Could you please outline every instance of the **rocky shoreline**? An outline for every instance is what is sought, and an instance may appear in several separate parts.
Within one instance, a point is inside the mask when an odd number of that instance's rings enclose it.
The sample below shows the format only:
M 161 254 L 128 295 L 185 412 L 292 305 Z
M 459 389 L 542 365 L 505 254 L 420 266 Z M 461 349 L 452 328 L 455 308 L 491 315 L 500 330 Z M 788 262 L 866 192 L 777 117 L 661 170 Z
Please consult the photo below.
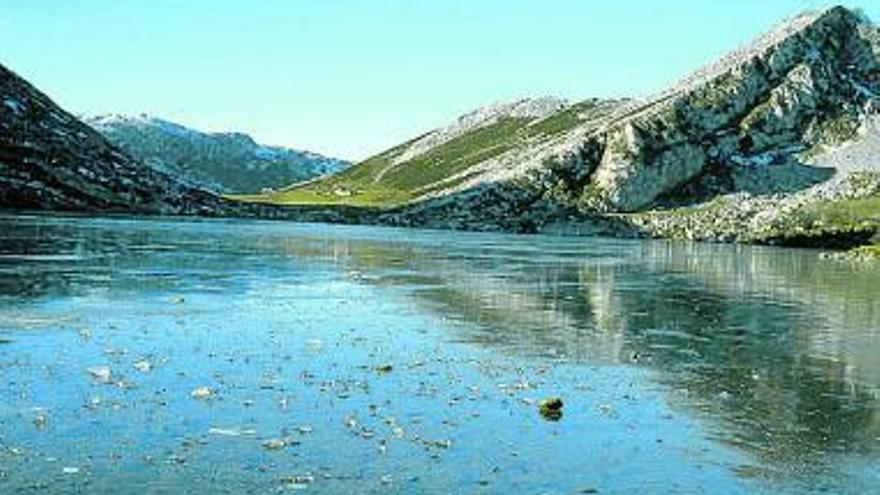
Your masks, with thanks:
M 879 219 L 871 219 L 841 225 L 815 223 L 803 212 L 817 206 L 847 200 L 866 198 L 880 194 L 880 173 L 861 172 L 841 176 L 796 193 L 757 196 L 741 193 L 719 197 L 707 203 L 696 206 L 626 215 L 627 220 L 639 231 L 651 237 L 717 242 L 736 242 L 785 245 L 810 245 L 809 239 L 814 239 L 817 247 L 834 247 L 834 238 L 858 237 L 859 232 L 877 232 Z M 845 239 L 840 239 L 844 244 L 848 244 Z

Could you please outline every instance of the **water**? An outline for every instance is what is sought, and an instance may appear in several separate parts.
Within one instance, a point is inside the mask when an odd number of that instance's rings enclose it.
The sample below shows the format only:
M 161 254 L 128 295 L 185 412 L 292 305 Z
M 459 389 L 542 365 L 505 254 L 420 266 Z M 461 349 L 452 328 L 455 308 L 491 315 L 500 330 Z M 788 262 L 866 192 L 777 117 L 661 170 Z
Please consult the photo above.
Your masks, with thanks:
M 815 251 L 595 239 L 571 239 L 242 221 L 179 221 L 5 216 L 0 225 L 0 493 L 267 493 L 292 490 L 323 493 L 873 493 L 880 491 L 880 268 L 819 260 Z M 543 421 L 535 402 L 553 395 L 565 401 L 562 421 Z M 202 386 L 212 391 L 206 400 L 191 395 Z

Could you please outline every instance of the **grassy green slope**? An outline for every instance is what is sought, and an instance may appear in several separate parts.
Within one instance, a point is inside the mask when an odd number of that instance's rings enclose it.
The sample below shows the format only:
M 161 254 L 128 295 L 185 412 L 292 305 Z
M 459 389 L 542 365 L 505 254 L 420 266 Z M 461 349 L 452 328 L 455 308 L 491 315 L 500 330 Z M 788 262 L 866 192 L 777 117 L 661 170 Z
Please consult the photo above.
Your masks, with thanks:
M 516 118 L 508 117 L 455 138 L 405 162 L 394 165 L 395 158 L 401 155 L 415 140 L 409 142 L 375 156 L 341 173 L 319 180 L 292 186 L 286 189 L 265 194 L 231 197 L 241 201 L 288 205 L 337 205 L 389 207 L 406 203 L 427 194 L 455 186 L 458 181 L 448 179 L 476 165 L 515 149 L 551 139 L 571 130 L 586 121 L 608 113 L 615 106 L 589 100 L 572 106 L 543 119 Z
M 796 228 L 786 234 L 790 236 L 805 238 L 824 238 L 832 236 L 851 236 L 868 240 L 867 242 L 875 245 L 861 248 L 864 255 L 875 255 L 880 253 L 880 246 L 876 245 L 880 231 L 880 196 L 872 196 L 863 198 L 824 202 L 808 206 L 802 211 L 797 214 L 792 222 Z M 785 239 L 786 235 L 780 236 Z

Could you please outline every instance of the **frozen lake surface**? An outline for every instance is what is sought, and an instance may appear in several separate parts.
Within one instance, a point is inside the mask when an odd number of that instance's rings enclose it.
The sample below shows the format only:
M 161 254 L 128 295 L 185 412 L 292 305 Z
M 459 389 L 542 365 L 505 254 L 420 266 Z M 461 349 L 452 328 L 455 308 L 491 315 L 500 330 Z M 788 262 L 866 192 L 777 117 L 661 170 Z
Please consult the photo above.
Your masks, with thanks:
M 818 259 L 817 251 L 618 240 L 498 235 L 246 221 L 191 221 L 0 216 L 0 493 L 268 493 L 292 490 L 331 493 L 880 493 L 880 268 Z M 565 401 L 561 421 L 542 420 L 536 402 L 554 395 Z

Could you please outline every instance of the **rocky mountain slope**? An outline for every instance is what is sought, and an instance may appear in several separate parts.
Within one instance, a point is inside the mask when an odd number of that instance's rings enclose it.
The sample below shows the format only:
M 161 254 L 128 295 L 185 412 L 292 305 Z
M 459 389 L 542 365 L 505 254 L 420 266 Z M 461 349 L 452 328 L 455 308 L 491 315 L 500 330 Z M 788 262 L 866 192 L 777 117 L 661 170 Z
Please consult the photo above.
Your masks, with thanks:
M 106 115 L 84 119 L 87 123 L 100 132 L 113 143 L 140 161 L 162 172 L 181 177 L 190 182 L 220 193 L 248 193 L 259 192 L 267 188 L 276 188 L 341 171 L 349 166 L 347 162 L 322 156 L 318 154 L 285 148 L 259 145 L 248 135 L 239 133 L 204 133 L 161 119 L 145 116 L 131 117 L 115 115 Z
M 147 167 L 111 144 L 100 134 L 57 106 L 51 99 L 12 72 L 0 65 L 0 208 L 16 209 L 119 212 L 207 215 L 220 214 L 229 208 L 215 195 L 184 184 L 171 176 Z
M 589 100 L 575 104 L 551 97 L 545 97 L 489 106 L 461 116 L 452 124 L 428 133 L 369 159 L 339 174 L 265 195 L 246 197 L 242 199 L 282 204 L 354 205 L 383 207 L 413 204 L 432 198 L 439 198 L 470 189 L 479 184 L 501 182 L 524 164 L 549 157 L 554 144 L 578 127 L 592 127 L 600 124 L 624 104 L 626 100 Z
M 457 123 L 394 148 L 333 177 L 270 194 L 242 199 L 280 204 L 341 204 L 378 207 L 383 211 L 376 221 L 393 224 L 451 228 L 584 233 L 593 232 L 731 241 L 784 242 L 803 236 L 821 238 L 853 230 L 876 232 L 880 210 L 860 210 L 849 226 L 826 228 L 811 223 L 831 203 L 870 197 L 880 192 L 880 158 L 873 151 L 878 141 L 876 119 L 880 106 L 880 31 L 859 13 L 836 7 L 791 18 L 760 38 L 695 72 L 675 86 L 646 99 L 614 101 L 593 100 L 573 105 L 553 100 L 519 102 L 463 117 Z

